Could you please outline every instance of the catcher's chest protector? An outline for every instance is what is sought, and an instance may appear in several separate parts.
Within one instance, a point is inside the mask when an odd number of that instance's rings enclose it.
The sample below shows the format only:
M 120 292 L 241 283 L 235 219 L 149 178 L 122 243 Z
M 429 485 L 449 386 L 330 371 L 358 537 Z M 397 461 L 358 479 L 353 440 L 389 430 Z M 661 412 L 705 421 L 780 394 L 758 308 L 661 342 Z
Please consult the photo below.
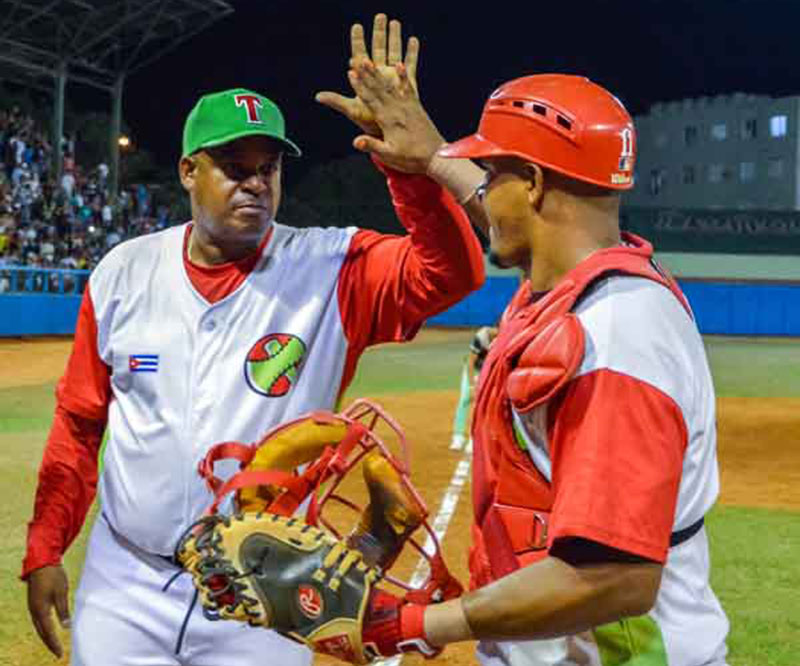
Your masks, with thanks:
M 473 547 L 469 558 L 472 588 L 484 585 L 546 555 L 548 546 L 547 523 L 553 501 L 550 483 L 532 462 L 529 454 L 518 446 L 513 429 L 512 400 L 521 390 L 526 392 L 529 407 L 545 403 L 557 395 L 578 369 L 583 358 L 583 332 L 580 322 L 571 312 L 581 297 L 600 279 L 613 274 L 647 278 L 669 288 L 688 311 L 688 304 L 674 281 L 659 270 L 652 260 L 652 245 L 632 234 L 622 234 L 627 245 L 595 252 L 566 275 L 553 290 L 534 302 L 527 282 L 517 292 L 506 310 L 479 379 L 472 432 L 474 445 L 473 498 L 474 508 Z M 512 375 L 523 356 L 527 367 L 538 369 L 533 380 Z

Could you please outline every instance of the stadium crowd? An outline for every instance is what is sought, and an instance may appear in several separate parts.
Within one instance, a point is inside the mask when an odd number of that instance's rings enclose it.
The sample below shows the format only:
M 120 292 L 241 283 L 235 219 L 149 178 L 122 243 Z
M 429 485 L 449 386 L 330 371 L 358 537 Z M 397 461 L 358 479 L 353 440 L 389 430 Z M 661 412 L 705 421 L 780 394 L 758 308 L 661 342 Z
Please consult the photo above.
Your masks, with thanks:
M 125 239 L 169 226 L 167 206 L 154 208 L 150 189 L 142 184 L 122 191 L 115 202 L 109 194 L 109 166 L 104 161 L 90 168 L 75 161 L 75 140 L 63 138 L 60 148 L 63 152 L 63 175 L 57 183 L 52 166 L 53 150 L 46 133 L 17 106 L 7 110 L 0 109 L 0 291 L 8 291 L 12 285 L 9 268 L 18 267 L 79 269 L 92 269 L 107 251 Z M 41 290 L 43 285 L 42 278 L 29 282 L 26 289 Z

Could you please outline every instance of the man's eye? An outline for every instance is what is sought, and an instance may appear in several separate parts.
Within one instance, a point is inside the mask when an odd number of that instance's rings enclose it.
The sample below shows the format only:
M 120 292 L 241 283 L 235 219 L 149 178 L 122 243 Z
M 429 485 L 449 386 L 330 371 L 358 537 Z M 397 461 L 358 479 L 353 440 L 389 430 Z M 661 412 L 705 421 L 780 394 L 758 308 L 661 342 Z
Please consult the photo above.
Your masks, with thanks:
M 259 167 L 258 172 L 261 177 L 269 177 L 275 172 L 276 168 L 276 163 L 269 163 Z
M 247 176 L 245 169 L 241 166 L 235 163 L 223 163 L 221 167 L 227 177 L 233 180 L 244 180 Z

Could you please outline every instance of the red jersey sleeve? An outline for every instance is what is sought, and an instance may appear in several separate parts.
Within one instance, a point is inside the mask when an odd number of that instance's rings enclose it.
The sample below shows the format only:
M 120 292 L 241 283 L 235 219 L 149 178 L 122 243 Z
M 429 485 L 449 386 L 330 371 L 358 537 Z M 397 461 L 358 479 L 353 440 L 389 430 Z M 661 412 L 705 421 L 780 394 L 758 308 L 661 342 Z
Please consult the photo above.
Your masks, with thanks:
M 661 563 L 666 561 L 688 435 L 681 410 L 671 398 L 653 386 L 627 375 L 602 368 L 582 376 L 572 382 L 550 412 L 552 475 L 554 501 L 549 531 L 550 544 L 561 538 L 575 537 L 587 539 Z
M 97 350 L 97 325 L 89 289 L 87 288 L 80 308 L 72 351 L 65 372 L 57 387 L 57 407 L 40 468 L 33 517 L 28 526 L 27 548 L 22 568 L 23 580 L 35 569 L 59 563 L 62 556 L 79 532 L 95 496 L 98 476 L 98 455 L 107 418 L 107 412 L 110 399 L 110 369 L 99 357 Z
M 66 370 L 59 382 L 56 391 L 58 404 L 68 411 L 91 420 L 101 420 L 105 422 L 111 394 L 110 378 L 111 368 L 103 362 L 98 353 L 98 328 L 89 286 L 84 293 L 78 316 L 73 346 Z
M 395 210 L 408 235 L 397 236 L 362 230 L 353 237 L 339 277 L 338 301 L 349 348 L 343 387 L 349 383 L 358 356 L 365 347 L 376 343 L 407 340 L 412 338 L 426 319 L 443 311 L 482 285 L 485 279 L 481 246 L 464 211 L 447 191 L 425 176 L 404 174 L 377 164 L 385 174 Z

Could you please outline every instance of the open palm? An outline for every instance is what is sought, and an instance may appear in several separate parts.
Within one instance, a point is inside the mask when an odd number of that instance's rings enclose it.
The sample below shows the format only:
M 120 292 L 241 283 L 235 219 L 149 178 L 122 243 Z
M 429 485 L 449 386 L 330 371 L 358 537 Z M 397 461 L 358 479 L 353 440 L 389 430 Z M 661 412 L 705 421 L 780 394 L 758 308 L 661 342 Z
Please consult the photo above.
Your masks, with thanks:
M 385 79 L 400 84 L 396 65 L 403 63 L 407 78 L 416 95 L 417 91 L 416 74 L 420 43 L 416 37 L 411 37 L 407 43 L 405 57 L 403 55 L 402 26 L 399 20 L 388 21 L 386 14 L 379 14 L 374 17 L 372 36 L 371 55 L 367 49 L 364 29 L 361 24 L 354 24 L 351 29 L 351 55 L 349 66 L 351 70 L 357 69 L 359 65 L 370 60 Z M 360 127 L 365 134 L 381 138 L 383 134 L 372 112 L 358 96 L 350 98 L 333 92 L 326 91 L 316 94 L 317 101 L 343 114 Z

